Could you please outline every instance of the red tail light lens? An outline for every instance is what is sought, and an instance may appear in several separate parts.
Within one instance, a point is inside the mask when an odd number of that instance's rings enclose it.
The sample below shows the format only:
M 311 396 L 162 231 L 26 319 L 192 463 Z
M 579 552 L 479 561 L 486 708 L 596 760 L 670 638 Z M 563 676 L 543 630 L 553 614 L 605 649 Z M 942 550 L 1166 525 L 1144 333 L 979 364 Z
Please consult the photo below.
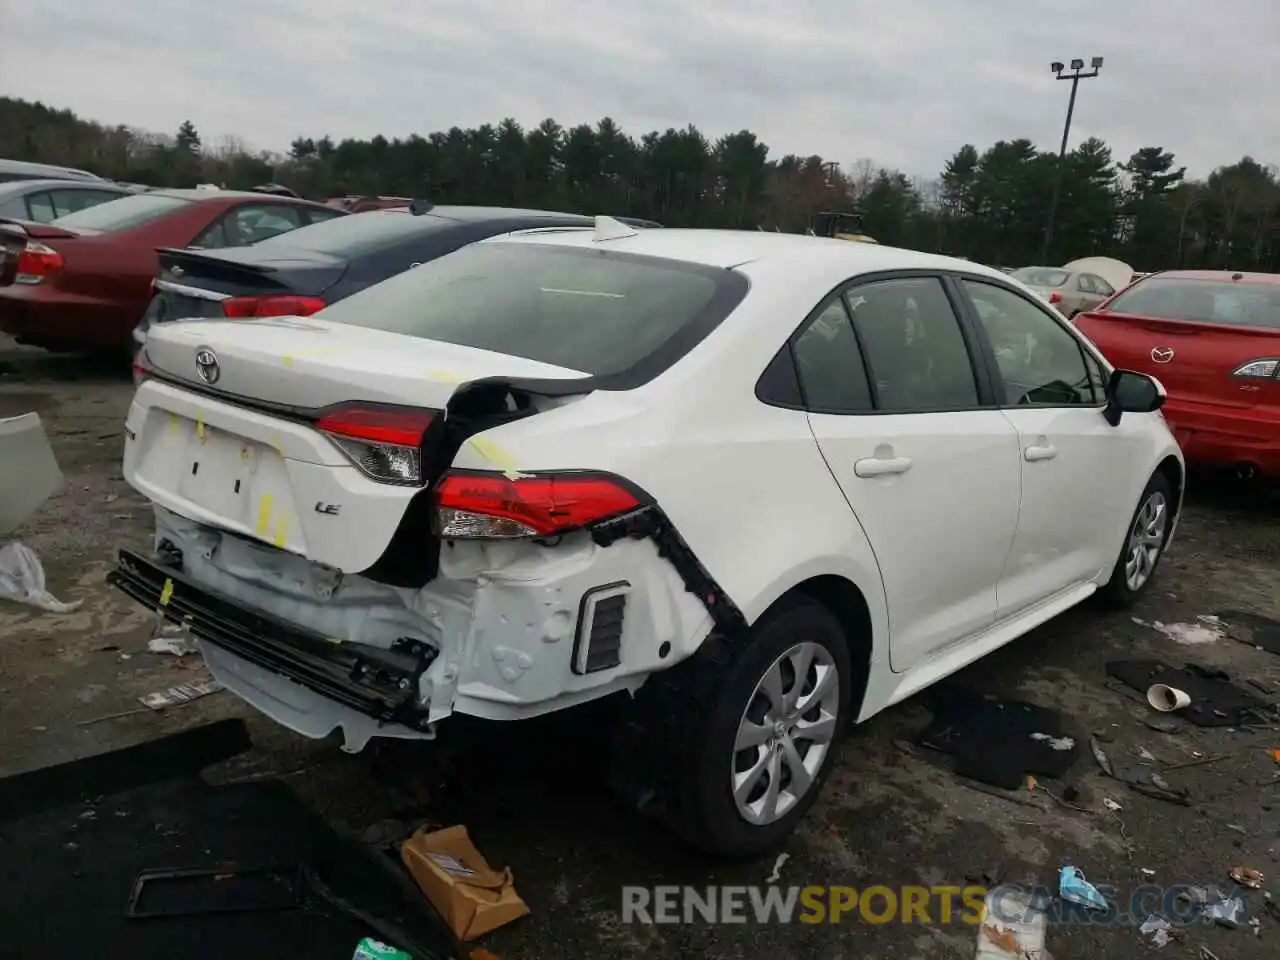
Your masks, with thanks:
M 18 257 L 14 282 L 25 284 L 38 284 L 63 268 L 65 263 L 62 255 L 52 248 L 33 240 L 28 240 L 23 250 Z
M 519 477 L 515 479 L 496 473 L 451 473 L 444 476 L 436 488 L 436 533 L 444 539 L 512 539 L 551 536 L 633 511 L 642 505 L 642 501 L 617 478 L 596 474 L 574 474 Z
M 327 304 L 323 299 L 315 297 L 287 296 L 251 297 L 231 297 L 221 302 L 226 317 L 237 319 L 288 316 L 309 316 L 325 308 Z
M 1059 303 L 1063 300 L 1061 293 L 1057 291 L 1053 291 L 1049 296 L 1048 300 L 1048 304 L 1055 305 Z
M 315 422 L 316 428 L 327 435 L 359 470 L 376 482 L 403 485 L 419 485 L 423 484 L 422 447 L 425 433 L 437 414 L 428 410 L 410 410 L 353 405 L 333 409 Z

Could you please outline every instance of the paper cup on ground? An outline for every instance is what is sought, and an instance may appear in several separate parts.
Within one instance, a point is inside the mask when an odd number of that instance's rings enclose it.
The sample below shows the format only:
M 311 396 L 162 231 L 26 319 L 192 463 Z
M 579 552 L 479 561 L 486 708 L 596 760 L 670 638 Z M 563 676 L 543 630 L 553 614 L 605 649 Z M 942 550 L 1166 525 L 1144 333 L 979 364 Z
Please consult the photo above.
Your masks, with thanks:
M 1155 709 L 1161 712 L 1172 712 L 1187 707 L 1191 701 L 1187 693 L 1179 689 L 1163 684 L 1156 683 L 1147 690 L 1147 702 Z

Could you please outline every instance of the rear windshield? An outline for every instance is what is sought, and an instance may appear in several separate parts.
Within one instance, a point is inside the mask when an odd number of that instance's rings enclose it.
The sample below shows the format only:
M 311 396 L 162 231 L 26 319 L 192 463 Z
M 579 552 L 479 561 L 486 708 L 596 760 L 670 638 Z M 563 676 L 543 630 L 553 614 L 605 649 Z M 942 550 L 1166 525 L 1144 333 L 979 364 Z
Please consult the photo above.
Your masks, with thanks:
M 63 216 L 53 221 L 56 226 L 107 232 L 117 232 L 137 227 L 170 213 L 193 201 L 188 199 L 154 194 L 137 194 L 110 201 Z
M 1280 284 L 1265 284 L 1154 277 L 1145 280 L 1123 292 L 1111 302 L 1107 312 L 1213 324 L 1233 325 L 1280 330 Z
M 455 225 L 454 221 L 428 214 L 415 216 L 407 212 L 373 211 L 336 217 L 261 241 L 256 246 L 260 248 L 286 247 L 311 251 L 342 258 L 353 258 Z
M 628 372 L 666 344 L 683 329 L 704 322 L 718 292 L 738 290 L 740 278 L 729 271 L 667 260 L 590 249 L 505 243 L 480 243 L 428 262 L 334 304 L 316 315 L 322 319 L 518 356 L 599 376 Z
M 1011 274 L 1014 278 L 1029 286 L 1046 287 L 1060 287 L 1069 279 L 1068 271 L 1058 269 L 1029 267 L 1016 270 Z

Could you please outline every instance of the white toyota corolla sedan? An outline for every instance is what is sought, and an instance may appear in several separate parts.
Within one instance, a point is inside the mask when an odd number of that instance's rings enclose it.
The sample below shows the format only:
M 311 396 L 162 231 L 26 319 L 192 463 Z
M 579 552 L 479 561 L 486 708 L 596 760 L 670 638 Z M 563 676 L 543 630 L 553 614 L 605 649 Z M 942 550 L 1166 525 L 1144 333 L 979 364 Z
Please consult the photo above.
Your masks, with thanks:
M 618 732 L 617 781 L 688 840 L 718 854 L 752 855 L 780 842 L 815 799 L 844 728 L 898 702 L 1097 593 L 1126 602 L 1146 589 L 1180 512 L 1185 464 L 1160 412 L 1164 390 L 1146 375 L 1116 370 L 1046 303 L 999 271 L 965 261 L 874 245 L 758 232 L 635 229 L 601 217 L 593 228 L 532 231 L 478 243 L 370 288 L 310 317 L 175 322 L 151 332 L 135 373 L 140 384 L 127 419 L 126 479 L 155 504 L 155 552 L 123 552 L 111 579 L 133 598 L 189 625 L 215 678 L 258 709 L 307 738 L 339 733 L 350 752 L 376 737 L 431 739 L 451 713 L 512 721 L 627 691 Z

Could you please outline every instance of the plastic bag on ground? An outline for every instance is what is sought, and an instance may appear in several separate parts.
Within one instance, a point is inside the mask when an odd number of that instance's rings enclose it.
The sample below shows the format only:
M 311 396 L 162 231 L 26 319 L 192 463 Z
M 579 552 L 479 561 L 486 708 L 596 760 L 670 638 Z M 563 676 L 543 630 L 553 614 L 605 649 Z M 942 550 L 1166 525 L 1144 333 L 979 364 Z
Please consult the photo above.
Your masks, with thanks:
M 34 551 L 20 543 L 11 543 L 0 548 L 0 598 L 31 605 L 51 613 L 64 613 L 76 609 L 83 602 L 63 603 L 47 591 L 43 566 Z

